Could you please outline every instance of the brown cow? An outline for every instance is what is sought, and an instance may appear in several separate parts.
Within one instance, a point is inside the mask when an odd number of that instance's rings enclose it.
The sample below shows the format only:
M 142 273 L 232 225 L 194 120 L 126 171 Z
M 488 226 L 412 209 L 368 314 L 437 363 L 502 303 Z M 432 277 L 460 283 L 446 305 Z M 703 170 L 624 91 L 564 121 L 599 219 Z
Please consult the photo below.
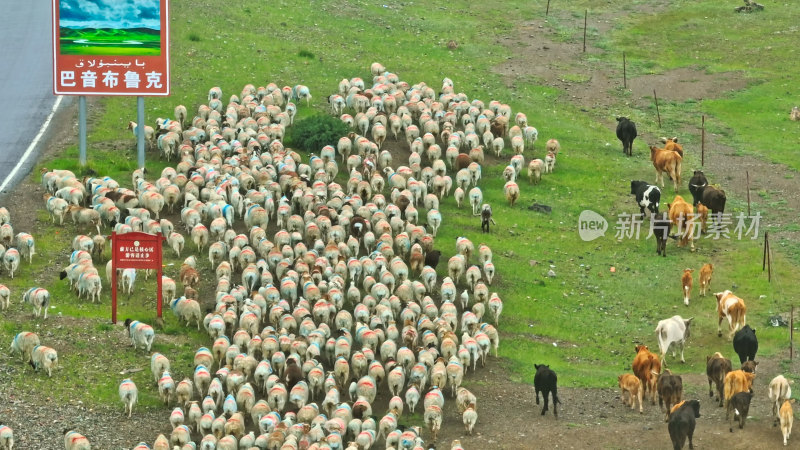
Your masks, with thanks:
M 644 345 L 637 345 L 635 348 L 636 354 L 632 366 L 633 372 L 642 383 L 645 397 L 649 389 L 651 397 L 651 403 L 655 406 L 656 396 L 656 386 L 657 376 L 661 371 L 661 363 L 659 357 L 654 353 L 650 352 L 648 347 Z
M 661 137 L 661 142 L 665 144 L 664 149 L 673 151 L 679 154 L 683 158 L 684 154 L 682 145 L 678 143 L 678 138 L 676 137 L 671 138 Z
M 734 395 L 740 392 L 748 392 L 751 390 L 755 374 L 742 371 L 743 370 L 734 370 L 727 374 L 724 381 L 724 394 L 726 407 L 728 407 L 731 399 Z M 728 409 L 726 415 L 726 420 L 729 420 L 730 407 Z
M 701 296 L 705 296 L 710 284 L 711 279 L 713 272 L 713 266 L 710 262 L 702 266 L 700 270 L 699 280 L 700 284 L 700 292 Z
M 659 400 L 659 404 L 660 408 L 665 408 L 665 422 L 669 420 L 669 416 L 673 406 L 681 401 L 683 392 L 682 380 L 679 375 L 673 375 L 669 369 L 665 369 L 662 373 L 658 375 L 657 382 L 657 389 Z
M 707 357 L 707 367 L 706 371 L 709 385 L 709 396 L 711 397 L 715 396 L 712 390 L 712 382 L 716 384 L 717 392 L 717 399 L 719 407 L 723 407 L 724 399 L 723 390 L 725 377 L 732 369 L 732 367 L 730 359 L 724 358 L 722 354 L 718 352 L 713 355 Z
M 729 339 L 732 339 L 735 332 L 746 324 L 746 306 L 743 300 L 733 294 L 728 289 L 726 291 L 715 293 L 718 303 L 717 307 L 718 313 L 718 336 L 722 337 L 721 325 L 722 321 L 727 318 L 729 325 Z
M 664 186 L 663 173 L 667 173 L 674 183 L 675 192 L 678 192 L 681 181 L 680 178 L 682 158 L 680 154 L 672 150 L 658 148 L 654 146 L 650 146 L 651 152 L 651 160 L 656 171 L 656 185 L 660 180 L 662 189 Z
M 672 203 L 668 203 L 667 206 L 669 213 L 669 218 L 673 225 L 677 227 L 676 235 L 679 239 L 678 246 L 681 247 L 685 246 L 688 240 L 690 244 L 691 251 L 694 251 L 694 220 L 693 207 L 684 200 L 682 196 L 676 195 Z

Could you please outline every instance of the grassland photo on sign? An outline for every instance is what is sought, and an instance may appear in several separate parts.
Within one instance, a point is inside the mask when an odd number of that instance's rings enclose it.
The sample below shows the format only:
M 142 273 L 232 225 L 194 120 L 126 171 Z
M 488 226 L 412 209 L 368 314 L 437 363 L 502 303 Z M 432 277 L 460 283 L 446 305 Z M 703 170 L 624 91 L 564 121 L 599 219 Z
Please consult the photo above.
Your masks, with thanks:
M 59 32 L 60 55 L 157 56 L 161 54 L 161 45 L 160 0 L 99 0 L 92 2 L 80 0 L 59 0 L 59 16 L 58 20 Z

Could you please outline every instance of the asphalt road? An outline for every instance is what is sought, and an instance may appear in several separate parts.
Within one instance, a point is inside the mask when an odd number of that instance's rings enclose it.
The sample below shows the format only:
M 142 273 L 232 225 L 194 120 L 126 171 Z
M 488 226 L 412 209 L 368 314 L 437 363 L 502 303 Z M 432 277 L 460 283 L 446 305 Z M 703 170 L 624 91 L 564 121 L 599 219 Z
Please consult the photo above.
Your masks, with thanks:
M 11 188 L 31 170 L 46 139 L 39 140 L 34 152 L 29 155 L 25 163 L 7 183 L 9 175 L 21 159 L 52 110 L 57 98 L 53 93 L 52 72 L 51 1 L 38 0 L 13 3 L 13 7 L 6 7 L 4 23 L 0 28 L 0 62 L 0 85 L 2 100 L 0 111 L 0 186 L 4 192 Z M 59 106 L 63 108 L 68 99 L 66 96 Z

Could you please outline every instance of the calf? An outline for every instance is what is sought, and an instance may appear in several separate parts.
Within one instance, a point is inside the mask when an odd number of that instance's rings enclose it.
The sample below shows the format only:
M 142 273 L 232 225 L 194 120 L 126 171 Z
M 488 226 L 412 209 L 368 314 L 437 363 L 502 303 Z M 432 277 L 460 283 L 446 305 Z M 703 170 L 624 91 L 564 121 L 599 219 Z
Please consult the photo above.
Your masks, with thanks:
M 680 347 L 681 359 L 681 363 L 686 362 L 683 355 L 685 342 L 690 333 L 690 325 L 693 318 L 685 319 L 678 315 L 672 317 L 659 322 L 655 330 L 658 340 L 661 357 L 661 363 L 665 365 L 665 356 L 671 346 L 675 345 Z M 673 348 L 673 357 L 675 357 L 675 351 Z
M 629 374 L 618 375 L 618 383 L 621 390 L 621 396 L 623 405 L 627 405 L 630 401 L 631 410 L 635 408 L 635 400 L 638 399 L 640 415 L 643 411 L 642 406 L 643 391 L 643 387 L 641 382 L 635 375 Z
M 695 419 L 701 417 L 699 412 L 700 406 L 699 401 L 695 400 L 684 401 L 681 406 L 674 410 L 669 416 L 668 425 L 669 434 L 673 445 L 673 450 L 678 450 L 683 449 L 687 436 L 689 440 L 689 448 L 694 449 L 693 445 L 692 438 L 696 423 Z
M 642 383 L 645 397 L 649 389 L 651 396 L 651 402 L 654 406 L 656 395 L 656 377 L 653 373 L 657 374 L 661 372 L 661 363 L 657 355 L 649 351 L 648 347 L 644 345 L 637 345 L 635 348 L 636 354 L 632 366 L 633 372 Z
M 700 201 L 702 197 L 702 189 L 709 184 L 703 172 L 699 170 L 695 170 L 693 175 L 689 182 L 689 190 L 693 197 L 693 206 L 697 206 Z
M 729 338 L 732 338 L 735 332 L 746 324 L 746 306 L 743 300 L 733 294 L 728 290 L 714 294 L 717 299 L 718 323 L 718 336 L 722 337 L 721 324 L 723 319 L 727 319 L 729 323 Z
M 781 407 L 779 415 L 780 417 L 780 425 L 782 434 L 784 441 L 784 446 L 786 446 L 791 433 L 794 417 L 793 409 L 792 404 L 796 401 L 793 399 L 789 400 L 786 400 Z
M 554 416 L 558 418 L 557 405 L 560 402 L 557 395 L 557 376 L 555 372 L 550 369 L 548 365 L 541 364 L 543 365 L 534 364 L 536 371 L 534 378 L 534 386 L 536 397 L 536 404 L 539 405 L 539 393 L 543 392 L 544 407 L 540 415 L 544 415 L 548 409 L 548 394 L 552 394 L 553 412 Z
M 738 420 L 740 429 L 743 429 L 745 421 L 749 412 L 750 403 L 753 394 L 749 392 L 739 392 L 732 396 L 732 397 L 729 401 L 726 416 L 730 415 L 730 411 L 734 410 L 734 416 L 731 418 L 729 430 L 733 433 L 733 422 Z
M 669 420 L 670 412 L 673 405 L 677 405 L 682 400 L 682 392 L 683 388 L 682 383 L 682 378 L 678 375 L 673 375 L 669 369 L 665 369 L 662 373 L 658 375 L 657 386 L 657 390 L 659 398 L 659 408 L 665 407 L 665 422 Z
M 675 237 L 679 239 L 678 246 L 682 247 L 686 245 L 687 241 L 691 244 L 691 250 L 694 251 L 694 215 L 692 206 L 687 203 L 681 196 L 676 195 L 672 203 L 667 205 L 669 212 L 669 217 L 671 221 L 677 228 Z
M 666 257 L 666 245 L 669 234 L 671 223 L 667 212 L 661 212 L 660 214 L 652 216 L 651 224 L 653 235 L 655 236 L 657 247 L 657 254 Z
M 770 382 L 768 394 L 769 398 L 773 403 L 772 408 L 772 414 L 775 419 L 776 425 L 779 419 L 776 415 L 780 407 L 785 400 L 789 400 L 791 397 L 791 390 L 790 383 L 783 375 L 778 375 Z
M 718 352 L 713 355 L 707 357 L 707 366 L 706 370 L 709 386 L 709 396 L 711 397 L 715 396 L 712 390 L 712 382 L 716 384 L 718 398 L 717 399 L 719 407 L 722 407 L 724 398 L 723 393 L 724 381 L 726 376 L 732 369 L 731 361 L 728 359 L 723 357 L 721 353 Z
M 756 374 L 739 370 L 735 370 L 728 373 L 725 378 L 724 385 L 724 394 L 726 406 L 728 406 L 726 416 L 726 420 L 729 420 L 730 406 L 730 399 L 736 394 L 742 392 L 750 392 L 755 375 Z
M 700 272 L 699 280 L 700 284 L 700 292 L 701 296 L 705 296 L 710 284 L 711 279 L 713 272 L 713 265 L 709 263 L 702 265 Z
M 651 146 L 651 160 L 656 171 L 656 184 L 660 179 L 662 189 L 664 186 L 663 173 L 666 173 L 673 181 L 675 192 L 678 192 L 680 184 L 680 176 L 682 159 L 681 155 L 674 151 Z
M 644 181 L 635 180 L 631 182 L 631 194 L 635 196 L 637 204 L 640 208 L 640 213 L 644 216 L 645 207 L 651 212 L 658 215 L 661 191 L 656 185 L 651 185 Z
M 429 266 L 435 270 L 437 266 L 441 255 L 441 251 L 437 250 L 432 250 L 425 255 L 425 261 L 424 259 L 425 266 Z
M 691 290 L 692 290 L 693 280 L 692 274 L 694 269 L 689 269 L 685 269 L 681 278 L 682 290 L 685 305 L 689 307 L 689 301 Z
M 616 130 L 616 135 L 623 145 L 623 153 L 628 156 L 632 156 L 632 145 L 634 140 L 637 136 L 637 130 L 634 122 L 625 117 L 617 117 L 616 119 L 618 123 Z
M 746 360 L 754 361 L 755 356 L 758 349 L 758 341 L 756 335 L 756 330 L 751 328 L 749 325 L 745 325 L 742 329 L 738 330 L 734 336 L 733 341 L 734 350 L 740 358 L 740 363 L 743 364 Z
M 490 230 L 490 224 L 496 224 L 492 217 L 492 207 L 488 204 L 483 204 L 481 212 L 481 226 L 482 232 L 488 233 Z

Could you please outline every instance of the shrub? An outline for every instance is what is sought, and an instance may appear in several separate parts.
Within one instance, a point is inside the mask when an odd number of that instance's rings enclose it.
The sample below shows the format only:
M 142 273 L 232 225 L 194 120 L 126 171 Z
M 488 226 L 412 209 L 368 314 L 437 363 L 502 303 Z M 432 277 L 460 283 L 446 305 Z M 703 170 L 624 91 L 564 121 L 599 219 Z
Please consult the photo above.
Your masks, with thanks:
M 315 115 L 299 121 L 291 128 L 291 134 L 290 138 L 291 142 L 294 147 L 301 148 L 309 152 L 319 152 L 326 145 L 331 145 L 336 146 L 340 138 L 349 132 L 347 125 L 337 118 L 326 115 Z

